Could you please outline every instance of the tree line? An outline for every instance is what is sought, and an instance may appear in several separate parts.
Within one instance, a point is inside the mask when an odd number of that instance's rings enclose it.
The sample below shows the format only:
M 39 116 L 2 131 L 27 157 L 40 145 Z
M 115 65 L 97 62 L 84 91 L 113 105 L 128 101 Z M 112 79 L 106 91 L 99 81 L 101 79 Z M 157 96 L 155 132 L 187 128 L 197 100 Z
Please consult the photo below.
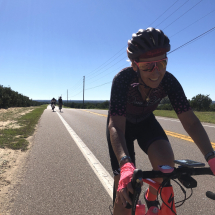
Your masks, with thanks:
M 43 104 L 43 103 L 35 101 L 34 101 L 28 97 L 21 94 L 15 91 L 14 91 L 9 87 L 5 87 L 2 85 L 0 85 L 0 109 L 2 108 L 6 109 L 12 107 L 21 107 L 38 106 Z
M 87 109 L 109 109 L 109 102 L 107 99 L 107 101 L 100 103 L 92 103 L 88 102 L 84 104 L 84 108 L 82 103 L 78 103 L 72 102 L 67 104 L 66 102 L 65 104 L 63 105 L 71 108 L 75 108 L 82 109 L 82 108 Z
M 189 102 L 191 106 L 194 111 L 215 111 L 215 104 L 212 103 L 212 99 L 207 95 L 205 95 L 199 94 L 195 96 L 190 100 L 188 99 Z M 83 108 L 83 104 L 82 103 L 78 103 L 72 102 L 64 105 L 71 108 L 75 108 L 82 109 L 80 108 L 89 109 L 109 109 L 109 102 L 108 100 L 102 103 L 85 103 Z M 168 97 L 164 97 L 166 98 L 163 98 L 157 108 L 157 110 L 173 110 L 173 108 L 170 101 Z
M 207 95 L 205 95 L 199 94 L 195 96 L 190 100 L 189 98 L 188 100 L 192 109 L 195 111 L 215 111 L 215 103 L 212 103 L 212 99 Z M 156 108 L 159 110 L 173 110 L 173 108 L 168 97 L 166 97 L 162 99 L 158 107 Z

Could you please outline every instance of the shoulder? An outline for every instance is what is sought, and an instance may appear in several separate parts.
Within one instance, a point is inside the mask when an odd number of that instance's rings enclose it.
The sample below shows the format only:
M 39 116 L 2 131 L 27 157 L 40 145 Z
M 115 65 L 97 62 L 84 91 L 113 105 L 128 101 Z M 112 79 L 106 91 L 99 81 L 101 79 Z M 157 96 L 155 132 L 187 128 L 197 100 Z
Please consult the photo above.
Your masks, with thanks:
M 128 67 L 123 69 L 118 73 L 116 74 L 113 80 L 112 85 L 112 91 L 127 91 L 129 85 L 137 76 L 136 72 L 134 71 L 132 67 Z
M 176 77 L 171 73 L 167 71 L 166 72 L 162 81 L 165 83 L 168 83 L 168 81 L 175 81 L 176 80 L 177 81 Z
M 126 78 L 131 78 L 135 76 L 136 74 L 136 73 L 133 69 L 132 67 L 127 67 L 123 69 L 115 75 L 114 80 L 117 79 L 124 78 L 128 77 Z
M 166 72 L 163 78 L 162 83 L 163 86 L 168 88 L 172 90 L 174 89 L 175 91 L 179 86 L 181 89 L 181 85 L 176 77 L 171 73 L 167 71 Z

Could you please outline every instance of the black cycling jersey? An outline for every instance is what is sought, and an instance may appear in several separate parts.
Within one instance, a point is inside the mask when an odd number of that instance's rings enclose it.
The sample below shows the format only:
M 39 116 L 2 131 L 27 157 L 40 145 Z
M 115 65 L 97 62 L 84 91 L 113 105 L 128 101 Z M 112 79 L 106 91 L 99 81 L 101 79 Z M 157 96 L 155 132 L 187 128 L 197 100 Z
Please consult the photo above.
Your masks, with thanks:
M 138 83 L 138 78 L 136 73 L 132 67 L 128 67 L 119 72 L 114 78 L 112 83 L 111 96 L 110 102 L 109 115 L 113 116 L 117 115 L 121 116 L 125 116 L 128 121 L 132 123 L 137 123 L 142 121 L 148 117 L 157 107 L 161 100 L 166 96 L 168 96 L 172 105 L 174 109 L 177 114 L 190 110 L 191 108 L 187 99 L 185 95 L 182 87 L 176 78 L 170 73 L 166 72 L 160 84 L 157 88 L 153 88 L 151 91 L 148 102 L 143 100 L 140 92 L 139 91 L 136 83 Z
M 58 99 L 58 103 L 61 104 L 62 104 L 62 99 Z

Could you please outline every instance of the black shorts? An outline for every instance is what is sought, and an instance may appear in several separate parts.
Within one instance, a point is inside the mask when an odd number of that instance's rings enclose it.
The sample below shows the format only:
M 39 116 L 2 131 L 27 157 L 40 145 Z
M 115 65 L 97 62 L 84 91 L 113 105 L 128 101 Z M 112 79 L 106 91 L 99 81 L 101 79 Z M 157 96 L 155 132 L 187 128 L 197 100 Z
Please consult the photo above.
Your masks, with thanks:
M 159 140 L 166 140 L 169 142 L 168 138 L 163 129 L 159 123 L 156 119 L 153 113 L 150 116 L 143 121 L 136 124 L 131 123 L 127 121 L 126 122 L 125 136 L 127 148 L 132 161 L 135 165 L 134 139 L 135 140 L 137 140 L 138 144 L 143 151 L 147 154 L 147 152 L 149 147 L 154 141 Z M 109 116 L 107 122 L 107 127 L 106 131 L 107 139 L 109 150 L 111 164 L 114 176 L 120 174 L 120 170 L 117 158 L 116 157 L 111 144 L 109 131 L 108 127 L 109 121 Z

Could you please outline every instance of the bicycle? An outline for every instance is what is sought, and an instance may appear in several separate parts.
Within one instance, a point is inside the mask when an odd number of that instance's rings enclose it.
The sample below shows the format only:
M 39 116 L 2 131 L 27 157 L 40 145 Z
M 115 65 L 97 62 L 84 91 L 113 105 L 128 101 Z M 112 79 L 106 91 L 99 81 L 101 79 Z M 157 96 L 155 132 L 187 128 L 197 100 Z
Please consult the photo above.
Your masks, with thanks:
M 192 196 L 192 191 L 190 196 L 186 199 L 186 192 L 184 188 L 180 184 L 180 183 L 186 188 L 193 188 L 197 187 L 197 181 L 191 176 L 196 175 L 213 175 L 213 173 L 209 167 L 197 167 L 193 166 L 187 167 L 189 166 L 182 165 L 182 166 L 171 168 L 173 167 L 165 166 L 162 171 L 162 166 L 159 171 L 144 171 L 136 169 L 134 172 L 131 182 L 134 190 L 134 194 L 129 193 L 129 195 L 132 200 L 132 206 L 128 202 L 126 208 L 132 208 L 132 215 L 176 215 L 176 208 L 180 206 L 188 199 Z M 140 206 L 136 203 L 139 201 L 139 197 L 141 192 L 141 181 L 142 181 L 150 185 L 156 189 L 160 195 L 162 202 L 160 209 L 156 207 L 150 207 L 146 214 L 145 213 L 144 206 L 141 213 L 140 211 L 135 214 L 136 208 Z M 176 206 L 174 200 L 174 194 L 172 186 L 170 183 L 170 180 L 174 180 L 180 187 L 185 195 L 185 199 L 177 203 L 181 203 L 180 205 Z M 210 191 L 206 191 L 206 196 L 211 199 L 215 200 L 215 193 Z M 163 182 L 161 184 L 152 180 L 152 178 L 164 178 Z M 174 179 L 177 179 L 181 182 L 179 183 Z M 175 163 L 178 161 L 176 159 Z M 196 161 L 191 161 L 194 162 Z
M 53 113 L 54 112 L 55 106 L 53 103 L 51 106 L 52 108 Z

